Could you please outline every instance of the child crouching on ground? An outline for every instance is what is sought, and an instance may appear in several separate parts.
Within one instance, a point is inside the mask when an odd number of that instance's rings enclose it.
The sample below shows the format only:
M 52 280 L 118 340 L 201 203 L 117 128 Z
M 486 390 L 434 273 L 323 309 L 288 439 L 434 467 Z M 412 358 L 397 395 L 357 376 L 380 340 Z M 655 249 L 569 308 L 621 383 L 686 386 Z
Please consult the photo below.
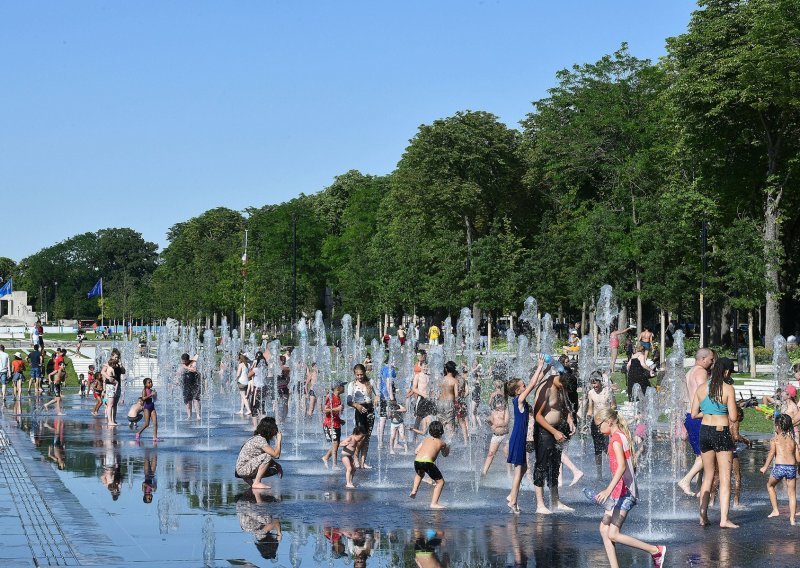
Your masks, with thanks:
M 449 446 L 441 438 L 444 432 L 442 422 L 434 421 L 429 425 L 428 432 L 430 437 L 426 438 L 416 449 L 414 462 L 415 476 L 411 492 L 409 496 L 415 499 L 420 484 L 427 473 L 434 485 L 431 501 L 430 508 L 435 509 L 441 509 L 445 507 L 438 502 L 445 483 L 442 475 L 435 462 L 440 452 L 446 458 L 449 454 Z
M 345 467 L 346 488 L 355 488 L 353 481 L 353 476 L 356 466 L 356 462 L 354 456 L 359 446 L 366 439 L 366 432 L 362 426 L 355 426 L 351 435 L 342 440 L 340 446 L 342 450 L 342 455 L 341 460 Z

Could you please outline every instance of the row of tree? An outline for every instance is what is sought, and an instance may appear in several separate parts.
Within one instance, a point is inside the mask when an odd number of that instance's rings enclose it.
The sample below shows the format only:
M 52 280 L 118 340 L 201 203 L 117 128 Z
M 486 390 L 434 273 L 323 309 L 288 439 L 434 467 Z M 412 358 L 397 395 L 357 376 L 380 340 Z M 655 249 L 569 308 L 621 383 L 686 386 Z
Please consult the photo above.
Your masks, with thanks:
M 219 207 L 171 228 L 162 254 L 129 228 L 80 235 L 22 260 L 12 271 L 38 304 L 43 283 L 60 281 L 52 312 L 61 317 L 96 316 L 99 307 L 84 296 L 99 273 L 107 278 L 106 316 L 146 319 L 168 316 L 190 319 L 216 313 L 241 316 L 242 306 L 255 321 L 274 322 L 292 317 L 294 309 L 308 313 L 326 306 L 372 319 L 380 314 L 445 313 L 469 304 L 494 313 L 518 310 L 524 297 L 532 293 L 546 312 L 573 314 L 590 303 L 603 283 L 612 283 L 620 299 L 640 314 L 647 309 L 694 313 L 702 287 L 718 328 L 727 327 L 725 316 L 732 309 L 750 311 L 764 307 L 766 337 L 781 332 L 781 315 L 794 317 L 800 271 L 794 251 L 800 250 L 800 197 L 797 168 L 800 119 L 800 4 L 799 0 L 711 0 L 693 14 L 686 33 L 667 40 L 668 53 L 658 64 L 632 56 L 626 46 L 598 61 L 561 71 L 547 97 L 536 101 L 519 129 L 510 128 L 488 112 L 465 111 L 420 127 L 391 174 L 377 177 L 350 170 L 321 192 L 240 213 Z M 706 267 L 701 254 L 701 226 L 708 227 Z M 247 263 L 243 263 L 245 229 L 248 236 Z

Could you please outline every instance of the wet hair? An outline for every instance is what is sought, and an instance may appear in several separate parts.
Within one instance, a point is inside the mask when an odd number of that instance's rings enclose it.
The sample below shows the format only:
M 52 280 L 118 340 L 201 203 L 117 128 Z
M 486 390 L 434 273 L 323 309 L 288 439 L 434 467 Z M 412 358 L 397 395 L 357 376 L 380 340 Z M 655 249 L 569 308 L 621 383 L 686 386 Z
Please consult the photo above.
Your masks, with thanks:
M 267 416 L 262 419 L 257 426 L 253 434 L 255 436 L 262 436 L 268 441 L 274 438 L 279 431 L 274 417 Z
M 366 367 L 361 363 L 357 363 L 353 368 L 353 372 L 357 371 L 358 370 L 363 371 L 365 374 L 366 372 Z
M 188 353 L 183 353 L 181 356 L 181 360 L 183 363 L 187 363 L 190 361 L 190 357 Z
M 281 355 L 280 354 L 279 359 L 281 363 L 281 364 L 285 364 L 286 360 L 286 356 L 285 355 Z
M 505 383 L 505 392 L 507 397 L 513 397 L 517 395 L 516 391 L 518 386 L 522 381 L 518 378 L 513 378 Z
M 147 384 L 149 381 L 152 385 L 152 379 L 149 377 L 147 377 L 143 379 L 143 385 L 147 385 Z
M 113 357 L 113 355 L 118 355 L 116 356 L 121 357 L 121 353 L 119 349 L 115 347 L 114 349 L 113 347 L 110 353 Z
M 505 381 L 504 381 L 500 378 L 494 378 L 493 380 L 493 384 L 494 388 L 503 388 L 503 391 L 505 386 Z
M 428 428 L 428 432 L 431 437 L 439 439 L 443 435 L 444 431 L 443 425 L 440 421 L 436 420 L 431 422 Z
M 147 504 L 148 504 L 152 503 L 153 497 L 152 493 L 147 493 L 143 494 L 143 502 Z
M 742 422 L 744 418 L 744 412 L 742 408 L 738 406 L 737 407 L 737 422 Z
M 244 363 L 246 364 L 250 362 L 246 354 L 242 352 L 239 353 L 239 358 L 238 358 L 240 363 Z
M 725 370 L 723 362 L 721 360 L 717 359 L 714 363 L 711 370 L 711 379 L 709 389 L 708 396 L 718 403 L 722 403 L 725 374 Z
M 591 373 L 589 378 L 590 382 L 591 383 L 600 382 L 602 385 L 603 379 L 602 372 L 596 370 Z
M 779 433 L 784 434 L 789 434 L 794 439 L 794 431 L 792 419 L 790 415 L 786 414 L 779 414 L 775 419 L 775 427 Z
M 631 433 L 626 421 L 622 415 L 618 413 L 616 409 L 606 407 L 595 414 L 594 421 L 601 423 L 610 419 L 616 424 L 623 433 L 627 439 L 629 446 L 633 448 L 632 438 Z M 631 458 L 634 468 L 636 467 L 635 452 L 631 452 Z M 609 447 L 609 452 L 611 451 Z
M 366 435 L 366 431 L 363 426 L 358 425 L 356 426 L 355 426 L 352 432 L 352 435 Z
M 444 366 L 444 374 L 447 374 L 458 375 L 458 368 L 456 363 L 452 361 L 448 361 Z

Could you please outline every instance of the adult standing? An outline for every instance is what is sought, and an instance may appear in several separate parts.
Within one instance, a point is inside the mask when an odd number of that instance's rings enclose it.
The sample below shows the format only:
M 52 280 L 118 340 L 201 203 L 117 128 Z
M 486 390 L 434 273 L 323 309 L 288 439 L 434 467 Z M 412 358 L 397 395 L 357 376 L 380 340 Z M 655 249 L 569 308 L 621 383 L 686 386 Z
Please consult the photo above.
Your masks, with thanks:
M 439 398 L 437 402 L 437 419 L 445 428 L 448 438 L 451 439 L 454 433 L 456 425 L 456 398 L 460 387 L 460 383 L 457 377 L 458 373 L 456 362 L 448 361 L 444 367 L 444 377 L 441 384 L 441 390 Z
M 553 509 L 572 513 L 573 509 L 560 502 L 558 484 L 558 480 L 562 458 L 562 448 L 568 437 L 563 429 L 568 428 L 570 434 L 574 433 L 575 425 L 569 412 L 568 401 L 558 374 L 551 370 L 551 375 L 537 387 L 533 412 L 535 421 L 534 430 L 535 452 L 536 458 L 533 475 L 533 480 L 537 505 L 536 514 L 552 514 L 551 510 L 546 507 L 544 500 L 544 486 L 546 482 L 550 490 Z M 566 427 L 562 418 L 566 415 Z
M 38 344 L 35 344 L 32 351 L 28 354 L 27 359 L 31 368 L 30 373 L 30 377 L 28 385 L 28 394 L 31 394 L 31 387 L 33 383 L 36 394 L 41 394 L 42 362 L 43 360 L 42 353 Z
M 691 413 L 691 406 L 698 388 L 708 380 L 708 374 L 714 362 L 714 352 L 706 348 L 701 348 L 696 352 L 694 365 L 686 375 L 685 384 L 684 402 L 686 406 L 686 413 L 684 424 L 687 434 L 687 438 L 696 456 L 695 462 L 685 476 L 678 483 L 679 487 L 688 495 L 695 496 L 690 487 L 691 480 L 703 470 L 700 446 L 700 428 L 702 420 L 698 418 L 694 418 Z
M 642 348 L 644 348 L 644 355 L 646 360 L 651 352 L 653 339 L 654 335 L 652 331 L 649 327 L 645 327 L 639 336 L 639 343 Z
M 712 367 L 711 379 L 697 388 L 693 397 L 691 413 L 694 419 L 701 419 L 700 436 L 700 446 L 704 475 L 700 493 L 700 525 L 705 526 L 709 524 L 707 512 L 716 467 L 719 477 L 720 528 L 739 528 L 728 519 L 731 484 L 731 472 L 734 446 L 729 427 L 730 422 L 738 419 L 734 386 L 725 383 L 725 372 L 723 364 L 717 360 Z
M 245 353 L 240 353 L 239 355 L 236 373 L 237 381 L 237 386 L 241 401 L 240 410 L 237 414 L 244 415 L 248 415 L 251 413 L 249 404 L 247 398 L 247 389 L 250 381 L 248 374 L 249 361 Z
M 633 388 L 637 383 L 640 387 L 642 396 L 644 396 L 648 387 L 651 387 L 650 379 L 654 374 L 647 364 L 644 346 L 640 345 L 637 350 L 628 363 L 627 370 L 627 393 L 629 401 L 633 401 Z
M 616 411 L 616 402 L 610 389 L 605 389 L 602 373 L 595 371 L 590 377 L 590 381 L 591 387 L 587 394 L 588 403 L 587 404 L 586 419 L 590 426 L 590 430 L 593 443 L 595 460 L 598 478 L 602 480 L 602 455 L 608 451 L 608 439 L 600 430 L 600 426 L 593 418 L 608 408 Z
M 188 420 L 192 420 L 192 406 L 194 405 L 195 412 L 197 419 L 201 419 L 200 388 L 200 378 L 197 369 L 197 355 L 190 357 L 188 353 L 181 354 L 181 364 L 178 371 L 182 384 L 182 392 Z
M 106 383 L 115 385 L 113 397 L 109 399 L 107 404 L 109 405 L 108 416 L 109 425 L 116 425 L 117 408 L 122 394 L 122 376 L 126 372 L 120 361 L 121 357 L 121 353 L 118 348 L 113 348 L 108 361 L 102 368 L 101 372 Z
M 6 392 L 6 384 L 12 381 L 12 374 L 10 358 L 8 354 L 5 351 L 4 345 L 0 344 L 0 383 L 2 390 L 2 396 L 5 400 Z M 14 398 L 16 398 L 16 389 L 14 392 Z
M 348 406 L 354 409 L 355 424 L 362 427 L 366 435 L 357 450 L 355 463 L 359 468 L 372 469 L 366 462 L 369 448 L 369 443 L 374 425 L 375 413 L 374 415 L 375 404 L 379 402 L 378 396 L 370 381 L 366 368 L 363 364 L 356 364 L 353 369 L 354 380 L 348 384 L 346 401 Z
M 618 357 L 618 354 L 620 343 L 619 339 L 620 335 L 625 335 L 630 330 L 634 328 L 631 326 L 626 327 L 626 328 L 613 331 L 610 334 L 609 341 L 611 353 L 611 362 L 610 369 L 613 374 L 616 368 L 616 361 Z

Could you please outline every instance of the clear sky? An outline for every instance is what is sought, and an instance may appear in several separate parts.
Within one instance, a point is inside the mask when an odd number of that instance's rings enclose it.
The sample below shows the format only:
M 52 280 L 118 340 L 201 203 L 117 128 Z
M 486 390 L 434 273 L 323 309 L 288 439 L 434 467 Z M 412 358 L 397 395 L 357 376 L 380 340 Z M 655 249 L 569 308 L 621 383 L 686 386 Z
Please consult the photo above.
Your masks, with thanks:
M 0 2 L 0 188 L 7 204 L 0 255 L 19 259 L 71 236 L 108 227 L 129 226 L 163 247 L 168 227 L 217 206 L 239 209 L 284 201 L 300 194 L 318 192 L 350 168 L 378 176 L 392 171 L 419 126 L 467 109 L 489 111 L 514 128 L 555 82 L 554 72 L 575 63 L 593 62 L 627 41 L 634 56 L 655 59 L 665 54 L 664 38 L 682 33 L 696 4 L 688 0 L 545 0 L 247 1 L 60 1 Z

